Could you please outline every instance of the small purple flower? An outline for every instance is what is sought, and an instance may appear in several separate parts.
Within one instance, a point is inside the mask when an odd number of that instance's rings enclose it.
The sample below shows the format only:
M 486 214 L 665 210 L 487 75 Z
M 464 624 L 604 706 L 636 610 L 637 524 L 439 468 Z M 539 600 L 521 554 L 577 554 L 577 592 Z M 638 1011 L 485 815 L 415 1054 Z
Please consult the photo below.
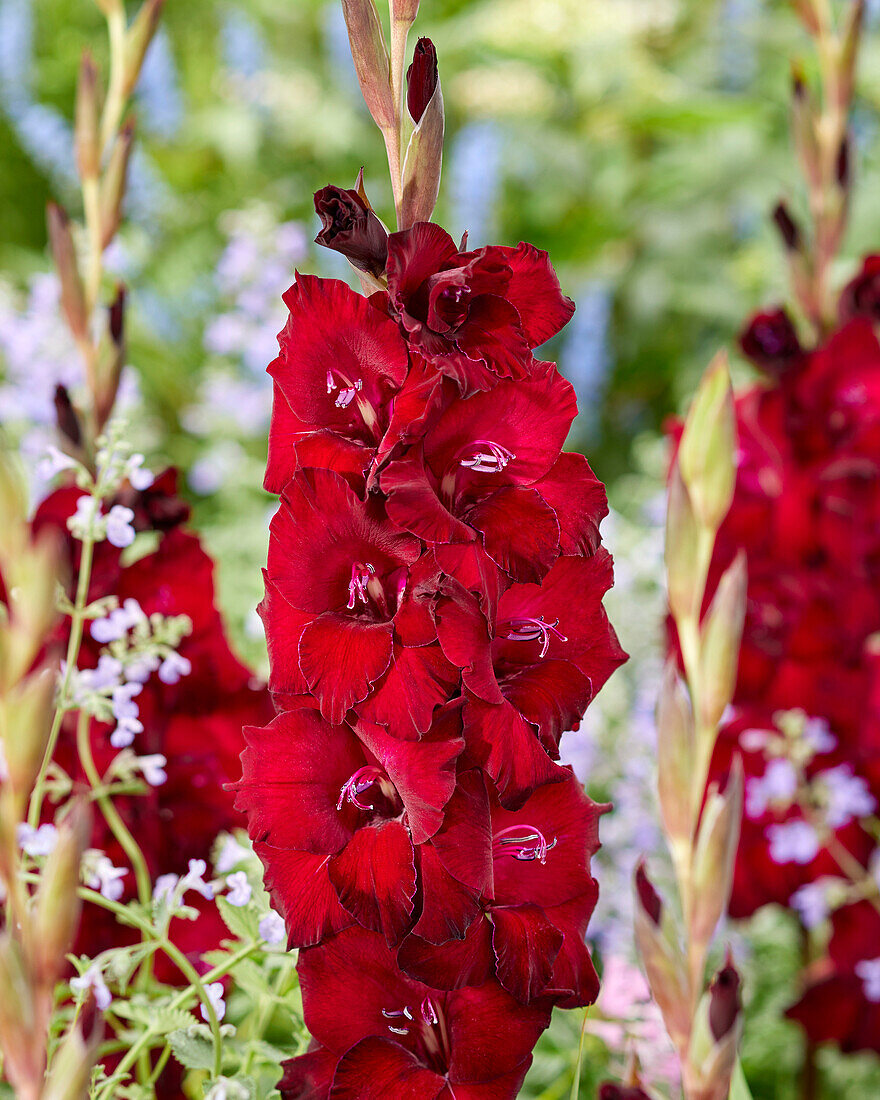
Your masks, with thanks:
M 122 505 L 114 505 L 107 514 L 106 521 L 107 539 L 113 545 L 119 548 L 124 548 L 132 544 L 135 538 L 135 530 L 131 523 L 134 518 L 133 510 Z
M 880 957 L 859 961 L 854 968 L 856 975 L 862 980 L 864 996 L 872 1003 L 880 1003 Z
M 172 651 L 163 661 L 159 668 L 158 676 L 161 681 L 168 685 L 176 684 L 183 677 L 188 675 L 191 671 L 191 664 L 189 660 Z
M 92 990 L 98 1010 L 104 1011 L 110 1006 L 112 999 L 110 992 L 104 980 L 102 972 L 99 966 L 93 963 L 81 976 L 71 979 L 70 987 L 73 992 L 79 994 L 85 994 L 88 990 Z
M 239 907 L 246 905 L 250 900 L 252 893 L 252 888 L 244 871 L 238 871 L 229 875 L 226 881 L 228 890 L 227 899 L 230 904 L 234 906 Z
M 763 776 L 750 779 L 747 783 L 746 792 L 746 813 L 751 818 L 761 817 L 771 803 L 780 803 L 786 808 L 791 804 L 797 789 L 797 773 L 791 762 L 785 759 L 775 758 L 768 763 Z
M 38 475 L 46 481 L 50 481 L 59 474 L 65 471 L 78 469 L 78 463 L 53 445 L 48 445 L 46 455 L 40 462 L 38 468 Z
M 35 829 L 24 822 L 17 826 L 16 835 L 19 846 L 25 853 L 33 858 L 47 856 L 54 850 L 58 838 L 55 826 L 48 824 L 44 824 Z
M 219 874 L 225 874 L 234 869 L 236 865 L 249 858 L 251 852 L 242 845 L 232 836 L 226 836 L 220 851 L 215 862 L 215 871 Z
M 214 896 L 214 889 L 213 885 L 205 881 L 203 877 L 207 868 L 206 861 L 198 859 L 190 859 L 188 865 L 188 872 L 181 881 L 184 892 L 190 889 L 194 890 L 207 900 L 212 900 Z
M 115 867 L 109 857 L 101 853 L 96 853 L 92 859 L 91 866 L 86 870 L 85 879 L 86 885 L 92 889 L 98 890 L 102 895 L 110 900 L 117 901 L 121 898 L 124 890 L 122 881 L 128 872 L 125 868 Z
M 822 923 L 829 916 L 829 906 L 827 892 L 827 883 L 825 879 L 820 879 L 814 882 L 803 885 L 790 897 L 790 905 L 799 913 L 803 924 L 808 929 L 813 929 Z
M 170 901 L 172 896 L 180 881 L 179 876 L 169 872 L 158 877 L 154 885 L 152 897 L 155 903 Z
M 809 864 L 819 852 L 819 840 L 815 829 L 804 820 L 794 820 L 785 823 L 772 825 L 767 828 L 766 834 L 770 843 L 770 856 L 773 861 L 780 864 L 792 862 L 800 864 Z
M 161 754 L 152 754 L 139 757 L 136 762 L 136 766 L 142 773 L 147 784 L 154 787 L 160 786 L 166 782 L 168 777 L 165 768 L 167 764 L 167 758 Z
M 854 775 L 852 767 L 848 764 L 842 764 L 821 774 L 817 779 L 823 784 L 826 801 L 825 815 L 828 825 L 835 829 L 843 827 L 853 819 L 871 815 L 876 809 L 876 801 L 870 792 L 864 779 Z
M 261 919 L 258 926 L 259 934 L 266 943 L 272 946 L 277 946 L 283 942 L 285 938 L 285 927 L 283 919 L 273 910 Z
M 129 458 L 126 468 L 126 473 L 131 486 L 137 491 L 143 491 L 149 488 L 154 482 L 154 475 L 147 469 L 143 468 L 143 464 L 145 460 L 144 455 L 140 454 L 134 454 Z
M 223 997 L 224 990 L 222 982 L 212 982 L 206 988 L 206 992 L 209 1000 L 214 1009 L 218 1020 L 222 1020 L 225 1016 L 226 1006 Z M 203 1019 L 207 1022 L 209 1021 L 209 1016 L 204 1004 L 200 1006 L 200 1013 Z
M 822 754 L 832 751 L 836 746 L 837 742 L 826 719 L 821 717 L 812 717 L 807 719 L 803 732 L 804 738 L 816 754 Z

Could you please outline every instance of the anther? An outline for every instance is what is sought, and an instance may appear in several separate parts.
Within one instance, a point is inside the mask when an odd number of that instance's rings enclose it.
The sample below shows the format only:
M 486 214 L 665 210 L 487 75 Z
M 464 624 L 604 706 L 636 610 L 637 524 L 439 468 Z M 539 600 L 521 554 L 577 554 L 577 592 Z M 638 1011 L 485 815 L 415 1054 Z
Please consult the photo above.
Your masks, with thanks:
M 541 641 L 540 659 L 545 657 L 549 647 L 551 633 L 564 643 L 569 640 L 557 628 L 559 621 L 558 617 L 553 624 L 545 623 L 544 616 L 538 618 L 518 618 L 507 621 L 500 629 L 508 627 L 508 633 L 500 635 L 507 640 L 522 641 Z
M 507 855 L 521 861 L 539 861 L 542 865 L 546 862 L 547 854 L 558 844 L 555 836 L 549 843 L 540 830 L 530 825 L 513 825 L 497 833 L 494 838 L 493 849 L 493 857 Z

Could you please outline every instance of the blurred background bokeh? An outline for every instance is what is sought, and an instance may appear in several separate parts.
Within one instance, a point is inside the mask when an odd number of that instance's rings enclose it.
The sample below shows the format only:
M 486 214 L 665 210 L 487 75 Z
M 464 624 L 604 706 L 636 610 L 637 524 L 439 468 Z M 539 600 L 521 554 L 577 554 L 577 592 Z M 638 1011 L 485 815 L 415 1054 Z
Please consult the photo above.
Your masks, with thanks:
M 619 564 L 610 612 L 634 661 L 612 681 L 567 752 L 594 796 L 614 800 L 617 809 L 604 820 L 597 933 L 607 972 L 608 1015 L 631 1014 L 634 1027 L 610 1034 L 602 1023 L 588 1024 L 581 1095 L 622 1065 L 630 1030 L 663 1074 L 666 1054 L 629 965 L 628 881 L 637 852 L 658 848 L 650 792 L 654 751 L 651 713 L 660 658 L 662 599 L 660 588 L 664 418 L 680 409 L 711 354 L 734 340 L 750 310 L 786 298 L 787 270 L 768 213 L 782 195 L 796 213 L 805 204 L 788 139 L 789 67 L 794 56 L 813 64 L 803 32 L 785 0 L 422 0 L 418 29 L 438 46 L 448 136 L 437 220 L 473 244 L 530 242 L 548 250 L 578 310 L 569 327 L 541 354 L 557 360 L 578 391 L 581 412 L 570 444 L 584 451 L 608 486 L 613 510 L 605 537 Z M 125 224 L 107 266 L 131 287 L 126 396 L 135 438 L 157 467 L 177 464 L 198 525 L 219 563 L 222 598 L 239 650 L 257 665 L 265 664 L 265 647 L 256 615 L 271 498 L 260 490 L 272 385 L 265 374 L 285 312 L 279 298 L 296 268 L 347 279 L 346 262 L 311 245 L 317 228 L 311 193 L 328 182 L 351 187 L 361 165 L 372 204 L 387 218 L 391 206 L 382 144 L 360 99 L 338 0 L 169 0 L 135 97 L 138 134 Z M 54 384 L 76 385 L 80 370 L 57 312 L 57 288 L 50 271 L 43 214 L 50 196 L 77 210 L 70 118 L 79 57 L 86 46 L 104 63 L 103 17 L 91 0 L 0 0 L 0 421 L 37 456 L 51 432 Z M 756 1098 L 794 1098 L 801 1037 L 778 1013 L 791 998 L 798 961 L 794 929 L 773 913 L 731 933 L 748 959 L 745 1065 Z M 880 3 L 872 3 L 859 84 L 855 207 L 838 281 L 845 280 L 857 255 L 879 244 Z M 567 1096 L 581 1028 L 581 1014 L 569 1014 L 540 1046 L 527 1096 Z M 875 1060 L 821 1054 L 826 1086 L 848 1097 L 880 1095 Z M 734 355 L 735 379 L 749 379 L 750 369 Z

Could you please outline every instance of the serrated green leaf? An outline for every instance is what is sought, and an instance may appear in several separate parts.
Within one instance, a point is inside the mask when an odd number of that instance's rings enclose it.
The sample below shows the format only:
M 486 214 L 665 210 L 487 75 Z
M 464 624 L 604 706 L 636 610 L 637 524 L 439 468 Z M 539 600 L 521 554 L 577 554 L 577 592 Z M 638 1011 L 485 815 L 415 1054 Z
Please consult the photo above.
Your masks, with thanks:
M 175 1058 L 184 1068 L 208 1070 L 212 1069 L 214 1064 L 213 1043 L 200 1036 L 185 1030 L 172 1031 L 168 1036 L 168 1042 Z
M 159 1010 L 153 1017 L 153 1028 L 162 1033 L 167 1034 L 181 1030 L 185 1030 L 194 1024 L 194 1016 L 189 1012 L 180 1008 L 165 1007 Z
M 226 898 L 221 896 L 215 899 L 222 919 L 233 936 L 246 943 L 252 942 L 258 938 L 259 914 L 249 905 L 241 907 L 231 905 Z

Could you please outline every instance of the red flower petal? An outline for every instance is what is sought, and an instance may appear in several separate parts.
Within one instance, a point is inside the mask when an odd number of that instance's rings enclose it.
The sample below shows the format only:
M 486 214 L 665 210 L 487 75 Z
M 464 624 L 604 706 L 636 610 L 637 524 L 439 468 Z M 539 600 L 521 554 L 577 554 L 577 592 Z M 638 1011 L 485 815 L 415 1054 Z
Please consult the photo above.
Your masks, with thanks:
M 411 977 L 437 989 L 452 990 L 467 986 L 480 986 L 494 977 L 495 959 L 492 947 L 492 925 L 481 914 L 471 922 L 463 939 L 448 938 L 438 945 L 415 933 L 419 926 L 403 942 L 398 951 L 397 960 L 402 970 Z
M 278 1085 L 282 1100 L 325 1100 L 329 1093 L 339 1056 L 319 1046 L 302 1055 L 282 1063 L 283 1075 Z
M 375 685 L 372 694 L 355 708 L 360 717 L 386 727 L 393 736 L 404 739 L 417 739 L 427 732 L 431 725 L 434 710 L 454 694 L 460 679 L 459 671 L 444 656 L 439 646 L 434 645 L 406 648 L 396 643 L 391 664 L 383 679 Z
M 362 1040 L 342 1057 L 336 1070 L 329 1100 L 435 1100 L 446 1085 L 444 1078 L 427 1068 L 409 1051 L 387 1038 L 372 1036 Z
M 312 429 L 293 412 L 276 381 L 273 385 L 273 402 L 271 422 L 268 437 L 268 455 L 266 472 L 263 485 L 268 492 L 279 494 L 283 491 L 284 486 L 298 468 L 298 464 L 294 449 L 296 444 Z
M 452 796 L 456 782 L 455 761 L 465 747 L 458 724 L 457 736 L 447 736 L 451 731 L 448 725 L 441 724 L 434 728 L 419 742 L 402 741 L 392 736 L 382 728 L 368 723 L 361 723 L 357 729 L 358 737 L 381 764 L 395 787 L 406 809 L 406 817 L 414 844 L 420 844 L 435 834 L 443 822 L 443 808 Z
M 485 550 L 490 557 L 516 581 L 541 581 L 559 554 L 560 529 L 554 512 L 535 489 L 516 486 L 508 486 L 500 489 L 469 510 L 468 522 L 482 533 Z
M 600 545 L 599 523 L 608 513 L 606 487 L 596 477 L 584 456 L 574 453 L 562 453 L 547 474 L 534 483 L 534 487 L 555 513 L 560 526 L 560 550 L 563 555 L 591 556 Z
M 265 867 L 264 882 L 274 904 L 284 919 L 288 935 L 288 948 L 305 947 L 318 943 L 353 924 L 353 918 L 342 906 L 329 877 L 327 857 L 256 843 L 255 850 Z
M 449 1077 L 451 1085 L 468 1082 L 487 1082 L 507 1073 L 520 1066 L 549 1022 L 550 1012 L 546 1006 L 521 1005 L 496 983 L 491 982 L 477 988 L 465 988 L 450 994 L 447 1000 L 447 1008 L 452 1056 Z
M 429 543 L 469 542 L 475 537 L 473 530 L 449 511 L 440 500 L 426 470 L 421 445 L 413 447 L 404 458 L 390 463 L 380 474 L 381 489 L 389 496 L 386 505 L 388 515 L 400 528 L 411 531 Z
M 536 788 L 543 784 L 553 784 L 563 781 L 570 773 L 553 762 L 541 746 L 535 729 L 506 700 L 500 704 L 488 704 L 468 695 L 465 707 L 465 737 L 469 750 L 494 779 L 499 791 L 503 805 L 511 807 L 521 805 Z
M 299 665 L 310 690 L 319 701 L 322 714 L 332 723 L 339 724 L 352 706 L 366 698 L 373 683 L 383 675 L 391 661 L 393 628 L 391 623 L 367 623 L 330 612 L 313 620 L 303 631 L 299 646 Z
M 534 348 L 557 334 L 569 321 L 575 310 L 574 302 L 563 294 L 547 253 L 523 241 L 515 248 L 501 248 L 511 269 L 512 275 L 505 294 L 517 311 L 529 346 Z
M 503 695 L 527 720 L 538 728 L 540 738 L 547 750 L 555 754 L 563 733 L 577 727 L 594 695 L 592 681 L 571 662 L 546 658 L 517 672 L 511 673 L 504 677 Z
M 431 840 L 431 844 L 447 872 L 480 896 L 490 896 L 492 881 L 492 836 L 488 796 L 485 781 L 481 773 L 474 767 L 460 772 L 455 791 L 446 806 L 443 826 Z
M 379 407 L 403 383 L 408 367 L 407 350 L 396 326 L 343 282 L 297 274 L 296 283 L 282 296 L 291 313 L 279 337 L 280 355 L 268 368 L 294 412 L 304 423 L 317 428 L 330 428 L 357 438 L 377 439 Z M 347 404 L 340 404 L 348 387 L 360 387 Z
M 408 229 L 390 234 L 388 244 L 387 276 L 390 296 L 399 308 L 432 275 L 441 269 L 458 251 L 453 238 L 444 230 L 434 223 L 418 222 Z
M 413 902 L 416 891 L 416 875 L 413 846 L 407 831 L 398 821 L 386 821 L 357 830 L 344 850 L 329 861 L 329 875 L 342 904 L 363 927 L 382 932 L 390 946 L 399 943 L 412 924 Z
M 517 1000 L 525 1004 L 539 996 L 551 980 L 554 962 L 563 944 L 563 935 L 546 917 L 543 910 L 531 904 L 515 908 L 492 907 L 493 946 L 497 962 L 497 975 L 500 982 Z
M 545 909 L 546 916 L 563 934 L 564 940 L 554 964 L 552 977 L 543 995 L 551 997 L 557 1006 L 566 1009 L 584 1007 L 595 1002 L 599 992 L 599 981 L 585 939 L 588 922 L 595 906 L 598 890 L 594 883 L 589 892 L 562 905 Z
M 283 598 L 264 570 L 265 597 L 257 608 L 263 623 L 268 648 L 271 673 L 269 685 L 274 697 L 289 702 L 291 698 L 308 695 L 308 685 L 299 667 L 299 644 L 303 629 L 311 619 L 311 615 L 294 609 Z
M 245 728 L 247 747 L 242 754 L 243 777 L 237 785 L 236 807 L 247 814 L 249 834 L 254 840 L 267 841 L 275 846 L 309 851 L 323 855 L 341 850 L 348 841 L 356 820 L 351 809 L 336 810 L 341 788 L 364 763 L 364 752 L 348 726 L 330 726 L 314 710 L 303 709 L 278 715 L 266 728 Z
M 421 907 L 420 915 L 407 942 L 415 937 L 434 944 L 445 943 L 451 939 L 460 940 L 481 911 L 479 893 L 470 887 L 464 885 L 446 871 L 435 848 L 430 844 L 424 844 L 419 849 L 419 879 L 420 889 L 418 903 Z M 442 984 L 439 988 L 452 988 Z

